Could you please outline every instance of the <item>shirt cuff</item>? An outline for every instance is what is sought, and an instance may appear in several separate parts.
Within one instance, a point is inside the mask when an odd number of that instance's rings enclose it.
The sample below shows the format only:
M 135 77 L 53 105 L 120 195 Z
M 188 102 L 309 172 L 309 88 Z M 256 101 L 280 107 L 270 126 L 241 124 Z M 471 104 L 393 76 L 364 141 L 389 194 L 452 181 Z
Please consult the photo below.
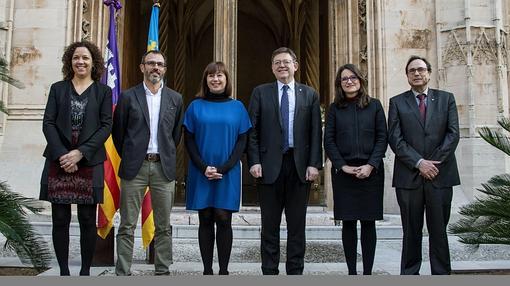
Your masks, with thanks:
M 418 169 L 419 169 L 420 163 L 424 160 L 422 157 L 421 160 L 420 158 L 416 164 L 415 163 L 415 168 Z

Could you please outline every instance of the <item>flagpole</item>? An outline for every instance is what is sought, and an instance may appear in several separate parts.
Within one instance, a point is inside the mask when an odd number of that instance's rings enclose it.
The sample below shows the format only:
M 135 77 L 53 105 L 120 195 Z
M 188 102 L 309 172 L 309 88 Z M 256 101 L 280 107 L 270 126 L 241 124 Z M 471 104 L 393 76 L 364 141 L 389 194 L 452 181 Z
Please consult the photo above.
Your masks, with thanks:
M 117 175 L 117 171 L 120 163 L 120 158 L 114 146 L 111 135 L 105 143 L 105 147 L 107 158 L 104 164 L 104 198 L 103 203 L 98 205 L 98 212 L 97 223 L 98 227 L 96 245 L 92 263 L 92 266 L 114 266 L 114 245 L 115 241 L 114 234 L 113 218 L 119 207 L 120 194 L 119 179 Z M 104 58 L 105 64 L 105 71 L 101 79 L 102 83 L 108 85 L 112 90 L 112 110 L 114 110 L 120 93 L 120 77 L 119 60 L 118 56 L 116 26 L 115 17 L 116 11 L 122 7 L 119 0 L 104 0 L 103 4 L 109 7 L 109 26 L 107 43 L 105 49 L 105 54 Z
M 142 204 L 142 241 L 145 248 L 146 246 L 146 264 L 154 264 L 155 253 L 154 246 L 154 233 L 155 229 L 153 219 L 153 214 L 151 200 L 151 194 L 149 189 L 146 190 Z M 159 0 L 153 0 L 153 4 L 151 14 L 147 44 L 147 51 L 154 50 L 159 50 L 159 11 L 160 5 Z

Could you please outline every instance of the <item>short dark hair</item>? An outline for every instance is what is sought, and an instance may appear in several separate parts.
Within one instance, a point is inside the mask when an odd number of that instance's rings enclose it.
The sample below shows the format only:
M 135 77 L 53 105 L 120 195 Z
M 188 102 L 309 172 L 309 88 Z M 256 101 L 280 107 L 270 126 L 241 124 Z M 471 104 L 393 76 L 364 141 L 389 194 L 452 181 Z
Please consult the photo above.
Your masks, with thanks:
M 87 41 L 78 41 L 72 43 L 68 46 L 65 49 L 62 59 L 63 66 L 62 67 L 62 72 L 64 80 L 70 80 L 74 77 L 74 73 L 72 65 L 72 58 L 76 49 L 80 47 L 85 47 L 90 53 L 92 57 L 92 65 L 91 76 L 94 81 L 98 81 L 100 80 L 104 70 L 104 62 L 102 54 L 100 50 L 94 43 Z
M 335 80 L 335 94 L 334 103 L 340 108 L 347 107 L 347 101 L 345 93 L 342 87 L 341 73 L 345 70 L 351 71 L 358 79 L 360 84 L 360 88 L 358 92 L 358 105 L 361 109 L 365 107 L 370 103 L 370 98 L 367 91 L 368 82 L 362 74 L 358 67 L 353 64 L 348 63 L 342 66 L 338 69 Z
M 278 55 L 283 53 L 287 53 L 291 56 L 293 60 L 297 62 L 297 57 L 294 51 L 291 49 L 287 47 L 281 47 L 273 51 L 271 58 L 271 63 L 273 62 L 274 58 Z
M 420 60 L 424 61 L 427 67 L 428 72 L 431 73 L 432 71 L 431 65 L 427 59 L 423 57 L 415 55 L 412 55 L 408 60 L 405 69 L 405 73 L 407 76 L 408 72 L 408 67 L 411 62 L 415 60 Z
M 225 64 L 220 61 L 215 61 L 217 62 L 212 62 L 207 65 L 203 72 L 203 73 L 197 97 L 204 97 L 209 92 L 209 88 L 207 84 L 207 76 L 214 73 L 221 72 L 225 74 L 226 80 L 225 93 L 228 97 L 232 97 L 232 85 L 230 76 Z
M 146 55 L 153 54 L 157 54 L 162 55 L 166 65 L 166 57 L 161 51 L 157 50 L 151 50 L 146 52 L 142 55 L 141 60 L 141 64 L 144 64 L 145 62 L 145 58 L 148 56 Z

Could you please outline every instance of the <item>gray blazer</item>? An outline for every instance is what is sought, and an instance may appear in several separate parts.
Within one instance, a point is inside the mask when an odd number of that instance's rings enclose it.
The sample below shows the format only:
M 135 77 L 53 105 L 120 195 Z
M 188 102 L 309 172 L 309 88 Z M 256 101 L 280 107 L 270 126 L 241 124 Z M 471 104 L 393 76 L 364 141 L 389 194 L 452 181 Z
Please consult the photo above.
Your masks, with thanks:
M 140 168 L 146 155 L 150 137 L 149 112 L 144 88 L 142 83 L 125 91 L 120 96 L 114 114 L 112 133 L 113 141 L 121 159 L 119 170 L 119 177 L 129 180 L 133 179 L 137 175 Z M 182 95 L 164 86 L 161 95 L 161 103 L 158 127 L 158 146 L 163 172 L 167 179 L 171 181 L 175 179 L 176 167 L 176 147 L 180 140 L 181 134 L 181 127 L 183 119 L 183 104 Z
M 262 184 L 273 184 L 280 173 L 283 155 L 282 150 L 283 137 L 282 121 L 279 108 L 277 81 L 257 86 L 252 93 L 248 110 L 253 126 L 249 134 L 249 140 L 247 149 L 249 166 L 256 164 L 262 164 Z M 322 169 L 322 136 L 320 106 L 319 97 L 316 91 L 311 87 L 295 82 L 296 96 L 294 119 L 294 158 L 297 172 L 301 181 L 305 183 L 306 168 L 310 166 Z
M 393 182 L 393 187 L 411 189 L 418 188 L 424 181 L 415 167 L 419 159 L 442 161 L 438 166 L 439 174 L 432 182 L 435 188 L 449 187 L 460 184 L 460 181 L 456 159 L 454 153 L 459 141 L 459 126 L 458 115 L 454 95 L 448 92 L 429 88 L 428 93 L 426 119 L 424 123 L 421 119 L 415 97 L 411 90 L 405 92 L 390 99 L 388 120 L 389 136 L 389 144 L 395 155 Z

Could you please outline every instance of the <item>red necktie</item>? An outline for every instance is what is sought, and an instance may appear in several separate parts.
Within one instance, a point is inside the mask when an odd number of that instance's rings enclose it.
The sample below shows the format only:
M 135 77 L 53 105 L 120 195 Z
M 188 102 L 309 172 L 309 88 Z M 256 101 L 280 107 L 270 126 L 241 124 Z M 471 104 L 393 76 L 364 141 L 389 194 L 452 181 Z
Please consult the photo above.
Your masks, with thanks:
M 422 121 L 425 122 L 426 114 L 426 106 L 425 101 L 426 95 L 424 94 L 419 94 L 418 97 L 420 101 L 418 106 Z

